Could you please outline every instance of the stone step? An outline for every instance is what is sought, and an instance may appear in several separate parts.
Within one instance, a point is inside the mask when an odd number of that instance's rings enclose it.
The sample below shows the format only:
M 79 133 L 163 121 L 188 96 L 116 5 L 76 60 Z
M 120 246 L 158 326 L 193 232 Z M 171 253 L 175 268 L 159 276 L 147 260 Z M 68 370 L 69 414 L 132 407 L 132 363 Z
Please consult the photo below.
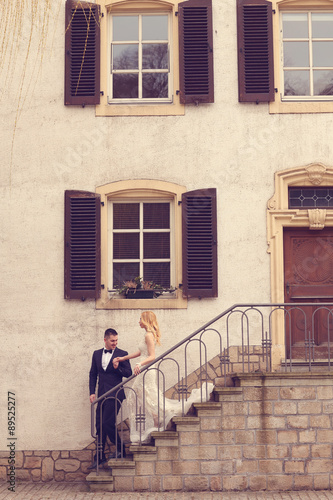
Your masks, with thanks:
M 131 445 L 129 449 L 130 451 L 133 455 L 133 462 L 138 461 L 147 461 L 156 460 L 157 449 L 156 446 L 150 445 Z
M 198 417 L 189 416 L 185 417 L 174 417 L 173 416 L 172 421 L 175 426 L 177 431 L 186 431 L 199 430 L 200 424 L 200 418 Z
M 221 410 L 221 402 L 206 401 L 208 402 L 194 403 L 193 402 L 193 406 L 195 409 L 198 417 L 203 416 L 212 416 L 218 414 L 220 414 Z
M 232 397 L 235 398 L 241 394 L 242 389 L 233 387 L 220 387 L 214 389 L 215 393 L 215 397 L 222 397 L 221 401 L 211 401 L 193 404 L 193 414 L 195 411 L 196 417 L 192 414 L 182 417 L 176 416 L 171 419 L 172 426 L 169 430 L 152 432 L 151 437 L 151 444 L 133 444 L 129 446 L 128 451 L 133 460 L 126 459 L 110 460 L 108 462 L 109 470 L 101 470 L 98 476 L 95 471 L 86 478 L 89 485 L 90 491 L 134 491 L 141 483 L 144 470 L 146 478 L 147 472 L 147 467 L 155 471 L 155 466 L 152 462 L 166 461 L 165 457 L 168 452 L 168 446 L 171 451 L 180 447 L 179 432 L 186 432 L 192 433 L 195 431 L 200 431 L 200 425 L 201 417 L 210 416 L 215 416 L 221 413 L 222 402 L 224 398 Z M 163 459 L 161 456 L 162 449 Z
M 219 402 L 228 401 L 241 401 L 242 399 L 242 390 L 244 390 L 240 387 L 215 387 L 213 392 L 214 392 L 215 399 Z
M 152 432 L 151 437 L 153 438 L 155 445 L 155 447 L 162 446 L 178 446 L 179 440 L 178 442 L 179 434 L 177 431 L 167 430 L 165 431 L 160 431 Z
M 234 381 L 233 376 L 236 374 L 232 373 L 228 373 L 228 374 L 218 377 L 217 376 L 214 380 L 214 386 L 217 387 L 234 387 Z
M 108 466 L 110 467 L 111 471 L 113 477 L 122 476 L 131 476 L 135 475 L 135 461 L 110 459 L 108 462 Z
M 100 469 L 97 474 L 97 471 L 92 471 L 86 478 L 87 483 L 89 488 L 89 491 L 93 492 L 102 491 L 107 491 L 111 492 L 114 491 L 114 487 L 113 482 L 114 482 L 111 470 Z

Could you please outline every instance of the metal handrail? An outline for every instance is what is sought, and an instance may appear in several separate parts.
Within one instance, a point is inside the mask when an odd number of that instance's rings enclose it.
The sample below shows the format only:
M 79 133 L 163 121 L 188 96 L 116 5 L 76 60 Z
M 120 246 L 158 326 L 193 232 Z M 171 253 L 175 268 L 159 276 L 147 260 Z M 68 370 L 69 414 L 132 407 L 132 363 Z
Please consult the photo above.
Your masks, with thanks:
M 193 337 L 211 325 L 222 317 L 229 312 L 233 310 L 237 306 L 233 306 L 228 309 L 210 321 L 205 324 L 187 337 L 172 347 L 156 358 L 150 363 L 141 368 L 141 373 L 142 373 L 180 347 L 190 340 Z M 91 427 L 92 437 L 96 437 L 94 430 L 94 406 L 107 397 L 116 392 L 126 384 L 137 376 L 133 374 L 127 379 L 108 391 L 91 403 L 91 412 L 92 418 Z

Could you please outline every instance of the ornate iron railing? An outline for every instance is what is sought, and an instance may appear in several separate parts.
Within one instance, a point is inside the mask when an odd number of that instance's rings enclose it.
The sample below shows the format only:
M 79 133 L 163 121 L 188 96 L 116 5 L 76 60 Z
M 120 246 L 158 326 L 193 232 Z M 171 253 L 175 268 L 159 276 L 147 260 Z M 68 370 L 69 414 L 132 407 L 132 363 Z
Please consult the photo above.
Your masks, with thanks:
M 331 336 L 333 328 L 333 303 L 315 303 L 251 304 L 237 304 L 231 307 L 198 329 L 158 357 L 151 363 L 143 367 L 140 375 L 142 386 L 139 392 L 144 395 L 146 378 L 153 369 L 156 373 L 157 395 L 157 430 L 166 429 L 165 410 L 165 398 L 177 398 L 181 407 L 180 415 L 184 415 L 184 408 L 189 395 L 194 387 L 200 388 L 201 400 L 207 400 L 207 382 L 213 382 L 218 376 L 220 385 L 227 385 L 230 381 L 230 374 L 257 371 L 270 372 L 274 370 L 292 371 L 302 369 L 313 370 L 317 363 L 331 371 Z M 102 404 L 109 398 L 118 398 L 119 391 L 124 389 L 127 394 L 134 390 L 131 386 L 136 375 L 133 375 L 94 401 L 91 406 L 91 432 L 93 437 L 97 439 L 97 449 L 101 449 L 95 432 L 95 405 Z M 136 393 L 136 411 L 135 420 L 140 444 L 145 426 L 145 398 L 139 403 Z M 122 421 L 119 429 L 122 441 L 126 426 Z M 198 347 L 195 360 L 191 350 L 194 345 Z M 175 369 L 170 370 L 170 362 Z M 100 426 L 102 430 L 102 410 Z M 194 361 L 197 367 L 193 370 Z

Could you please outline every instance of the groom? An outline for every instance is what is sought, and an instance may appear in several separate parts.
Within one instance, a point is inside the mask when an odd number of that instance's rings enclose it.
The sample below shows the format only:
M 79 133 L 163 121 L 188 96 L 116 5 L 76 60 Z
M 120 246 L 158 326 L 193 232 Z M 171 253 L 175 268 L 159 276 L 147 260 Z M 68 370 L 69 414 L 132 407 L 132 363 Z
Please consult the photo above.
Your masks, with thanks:
M 117 348 L 118 336 L 116 330 L 110 328 L 105 331 L 104 338 L 105 348 L 94 351 L 89 376 L 90 402 L 93 403 L 96 398 L 96 384 L 98 379 L 98 398 L 102 395 L 117 385 L 122 382 L 123 377 L 127 378 L 132 375 L 132 370 L 128 360 L 114 364 L 110 361 L 114 357 L 121 357 L 129 354 L 125 351 Z M 116 415 L 120 409 L 121 403 L 126 396 L 122 388 L 117 395 L 114 392 L 109 399 L 103 400 L 97 405 L 96 418 L 96 429 L 98 437 L 98 442 L 101 446 L 99 460 L 100 465 L 107 461 L 104 450 L 107 436 L 114 445 L 117 441 L 117 451 L 108 458 L 117 458 L 121 456 L 121 441 L 118 433 L 116 429 Z M 92 469 L 97 466 L 96 455 L 95 455 L 93 464 L 88 468 Z M 102 410 L 102 436 L 100 426 L 100 413 Z M 123 448 L 123 456 L 125 456 L 125 451 Z M 114 398 L 117 397 L 117 402 Z

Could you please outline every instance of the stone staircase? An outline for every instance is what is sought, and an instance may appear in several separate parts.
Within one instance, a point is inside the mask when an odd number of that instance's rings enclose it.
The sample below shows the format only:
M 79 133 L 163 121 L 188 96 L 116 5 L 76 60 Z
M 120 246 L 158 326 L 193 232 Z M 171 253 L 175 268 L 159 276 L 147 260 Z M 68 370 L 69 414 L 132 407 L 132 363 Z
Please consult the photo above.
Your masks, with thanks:
M 173 417 L 171 430 L 151 433 L 152 441 L 150 445 L 130 445 L 129 450 L 129 459 L 117 460 L 110 460 L 107 468 L 92 472 L 86 478 L 90 491 L 138 492 L 149 491 L 155 492 L 162 491 L 217 491 L 221 489 L 221 465 L 218 457 L 216 433 L 221 433 L 221 421 L 222 401 L 236 402 L 241 400 L 242 389 L 238 387 L 219 387 L 217 382 L 213 392 L 215 400 L 202 403 L 194 403 L 192 413 L 184 417 Z
M 142 492 L 260 491 L 325 490 L 333 489 L 333 476 L 332 472 L 333 450 L 332 446 L 333 436 L 332 424 L 333 404 L 333 371 L 297 372 L 265 372 L 257 371 L 250 373 L 234 373 L 230 379 L 234 386 L 225 387 L 215 384 L 213 401 L 193 404 L 193 412 L 184 417 L 173 417 L 171 430 L 153 433 L 151 446 L 130 446 L 131 459 L 112 461 L 99 474 L 91 473 L 87 478 L 91 491 Z

